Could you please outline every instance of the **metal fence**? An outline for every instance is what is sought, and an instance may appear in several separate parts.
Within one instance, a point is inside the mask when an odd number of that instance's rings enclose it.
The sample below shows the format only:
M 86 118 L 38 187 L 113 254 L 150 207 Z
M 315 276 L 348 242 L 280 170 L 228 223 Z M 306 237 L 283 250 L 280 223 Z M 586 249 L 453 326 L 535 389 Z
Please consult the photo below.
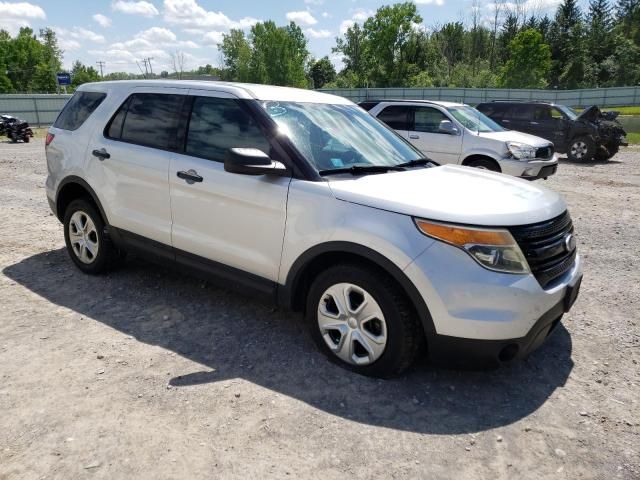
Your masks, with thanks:
M 549 101 L 574 107 L 584 107 L 592 105 L 610 107 L 640 105 L 640 87 L 613 87 L 609 88 L 570 90 L 505 89 L 477 88 L 389 88 L 321 89 L 322 92 L 335 94 L 357 102 L 372 99 L 426 99 L 459 102 L 475 105 L 482 102 L 496 100 L 525 100 Z
M 55 120 L 58 114 L 71 95 L 43 94 L 26 94 L 24 95 L 0 95 L 0 114 L 5 115 L 11 115 L 27 121 L 31 126 L 44 126 L 51 125 Z

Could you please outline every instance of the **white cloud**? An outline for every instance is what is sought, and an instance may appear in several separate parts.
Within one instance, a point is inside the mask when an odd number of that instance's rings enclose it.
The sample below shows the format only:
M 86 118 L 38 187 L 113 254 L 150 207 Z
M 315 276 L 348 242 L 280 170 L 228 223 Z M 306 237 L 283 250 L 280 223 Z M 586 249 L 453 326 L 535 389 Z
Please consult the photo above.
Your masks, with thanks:
M 331 32 L 328 30 L 323 29 L 319 30 L 316 30 L 312 28 L 308 28 L 304 30 L 305 34 L 314 39 L 327 38 L 331 37 Z
M 331 18 L 331 16 L 328 12 L 324 11 L 326 12 L 322 12 L 321 16 L 323 17 L 321 18 Z
M 356 9 L 353 13 L 351 18 L 341 22 L 339 29 L 340 34 L 343 35 L 346 33 L 347 29 L 353 26 L 356 22 L 362 24 L 366 19 L 375 14 L 376 13 L 372 10 Z
M 94 14 L 92 17 L 94 21 L 100 25 L 102 27 L 106 28 L 111 26 L 112 22 L 110 18 L 102 14 L 97 13 L 99 14 Z
M 206 33 L 203 38 L 204 43 L 208 45 L 217 45 L 222 43 L 223 39 L 224 32 L 216 31 L 212 31 Z
M 149 29 L 141 32 L 136 35 L 137 38 L 146 40 L 151 43 L 163 44 L 164 43 L 171 43 L 175 42 L 177 38 L 175 34 L 170 30 L 166 28 L 160 27 L 153 27 Z
M 67 38 L 59 38 L 58 43 L 61 49 L 66 52 L 66 51 L 70 51 L 79 50 L 81 47 L 81 43 L 76 40 L 71 39 Z
M 75 49 L 74 45 L 80 41 L 88 41 L 96 43 L 105 43 L 105 37 L 92 31 L 82 27 L 74 26 L 71 30 L 60 27 L 54 27 L 54 29 L 60 42 L 66 42 L 67 46 L 66 49 Z
M 0 1 L 0 29 L 6 29 L 11 34 L 15 34 L 19 31 L 19 27 L 30 26 L 30 20 L 46 19 L 46 15 L 43 9 L 36 5 L 26 2 L 16 2 L 18 3 L 4 2 Z
M 317 21 L 311 14 L 310 12 L 306 11 L 292 11 L 286 13 L 287 20 L 295 22 L 302 25 L 316 25 Z
M 324 0 L 304 0 L 305 5 L 306 4 L 313 5 L 322 5 L 324 2 Z
M 160 13 L 152 3 L 145 1 L 133 1 L 117 0 L 112 3 L 111 8 L 115 11 L 127 14 L 142 15 L 140 16 L 151 17 L 156 16 Z
M 209 11 L 200 6 L 195 0 L 164 0 L 164 18 L 167 23 L 181 26 L 186 32 L 193 33 L 199 32 L 204 34 L 212 29 L 221 30 L 227 30 L 233 28 L 247 28 L 260 21 L 252 17 L 245 17 L 236 21 L 232 20 L 223 13 L 219 11 Z
M 433 5 L 440 6 L 444 5 L 444 0 L 414 0 L 416 4 L 423 5 Z

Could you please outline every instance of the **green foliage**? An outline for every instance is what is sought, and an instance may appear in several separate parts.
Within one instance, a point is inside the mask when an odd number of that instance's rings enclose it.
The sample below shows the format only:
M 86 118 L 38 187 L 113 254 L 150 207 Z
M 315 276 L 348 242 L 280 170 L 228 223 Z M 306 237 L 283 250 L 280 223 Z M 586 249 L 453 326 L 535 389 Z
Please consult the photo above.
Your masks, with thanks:
M 84 65 L 79 61 L 75 61 L 73 65 L 71 73 L 72 81 L 72 88 L 75 89 L 80 85 L 86 83 L 99 81 L 100 77 L 98 71 L 94 67 L 90 66 L 88 67 Z
M 544 88 L 547 83 L 546 79 L 551 66 L 551 56 L 550 47 L 543 42 L 542 34 L 532 27 L 517 34 L 508 46 L 509 58 L 504 67 L 500 79 L 500 85 L 509 88 Z
M 307 48 L 307 41 L 301 29 L 293 22 L 286 26 L 280 28 L 272 21 L 254 24 L 248 39 L 242 30 L 231 30 L 229 34 L 223 36 L 223 41 L 219 48 L 223 55 L 225 68 L 222 76 L 228 80 L 261 83 L 276 85 L 304 87 L 308 86 L 307 73 L 305 69 L 309 55 Z
M 312 88 L 322 88 L 327 84 L 335 81 L 336 77 L 336 71 L 328 56 L 326 56 L 316 61 L 312 61 L 309 70 L 309 74 L 312 81 Z

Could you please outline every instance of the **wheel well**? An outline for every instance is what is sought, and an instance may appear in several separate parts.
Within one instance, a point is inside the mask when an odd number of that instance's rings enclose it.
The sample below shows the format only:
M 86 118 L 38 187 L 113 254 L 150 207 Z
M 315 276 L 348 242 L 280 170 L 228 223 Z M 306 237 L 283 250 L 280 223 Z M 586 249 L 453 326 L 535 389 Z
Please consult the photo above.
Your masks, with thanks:
M 102 220 L 105 221 L 104 215 L 94 199 L 90 191 L 80 184 L 75 182 L 69 182 L 62 187 L 58 194 L 56 202 L 56 213 L 59 220 L 63 222 L 64 218 L 65 212 L 69 204 L 73 201 L 80 198 L 84 198 L 93 204 L 103 217 Z
M 501 169 L 499 163 L 494 159 L 488 156 L 484 155 L 474 154 L 476 155 L 471 155 L 467 157 L 463 160 L 462 165 L 467 166 L 471 164 L 473 162 L 477 160 L 486 160 L 494 164 L 497 169 L 498 172 L 501 172 Z
M 330 251 L 318 255 L 305 265 L 303 269 L 298 275 L 292 290 L 291 305 L 292 310 L 297 311 L 304 311 L 306 303 L 307 294 L 315 278 L 323 271 L 335 265 L 344 264 L 348 263 L 361 265 L 376 269 L 382 274 L 387 276 L 397 283 L 404 290 L 402 286 L 393 276 L 377 263 L 364 256 L 350 252 Z

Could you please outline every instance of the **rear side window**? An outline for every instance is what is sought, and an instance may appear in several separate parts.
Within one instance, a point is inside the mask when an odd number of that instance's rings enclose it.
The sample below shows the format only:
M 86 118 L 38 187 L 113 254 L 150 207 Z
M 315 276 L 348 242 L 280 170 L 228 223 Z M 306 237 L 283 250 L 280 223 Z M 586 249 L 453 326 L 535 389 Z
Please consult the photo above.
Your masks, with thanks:
M 383 110 L 378 116 L 379 119 L 395 130 L 409 130 L 409 123 L 408 119 L 409 115 L 409 107 L 400 105 L 390 106 L 383 109 Z
M 74 131 L 79 128 L 103 101 L 107 94 L 99 92 L 77 91 L 73 96 L 66 104 L 56 120 L 53 126 L 61 129 Z
M 161 149 L 169 149 L 175 145 L 179 118 L 184 96 L 178 95 L 150 93 L 141 93 L 131 95 L 120 108 L 110 122 L 107 128 L 107 136 L 110 138 L 140 145 Z
M 186 144 L 186 154 L 222 162 L 226 151 L 231 148 L 257 148 L 270 156 L 270 144 L 253 117 L 240 106 L 236 100 L 224 98 L 206 97 L 195 97 L 188 129 Z
M 414 126 L 413 130 L 418 132 L 435 133 L 439 133 L 440 123 L 445 120 L 449 120 L 450 119 L 437 109 L 430 107 L 415 107 L 414 114 Z
M 502 105 L 495 103 L 484 104 L 478 105 L 477 109 L 484 114 L 494 119 L 499 119 L 503 117 L 506 107 Z
M 513 105 L 511 108 L 507 117 L 514 120 L 531 120 L 533 117 L 533 111 L 534 109 L 532 105 Z

